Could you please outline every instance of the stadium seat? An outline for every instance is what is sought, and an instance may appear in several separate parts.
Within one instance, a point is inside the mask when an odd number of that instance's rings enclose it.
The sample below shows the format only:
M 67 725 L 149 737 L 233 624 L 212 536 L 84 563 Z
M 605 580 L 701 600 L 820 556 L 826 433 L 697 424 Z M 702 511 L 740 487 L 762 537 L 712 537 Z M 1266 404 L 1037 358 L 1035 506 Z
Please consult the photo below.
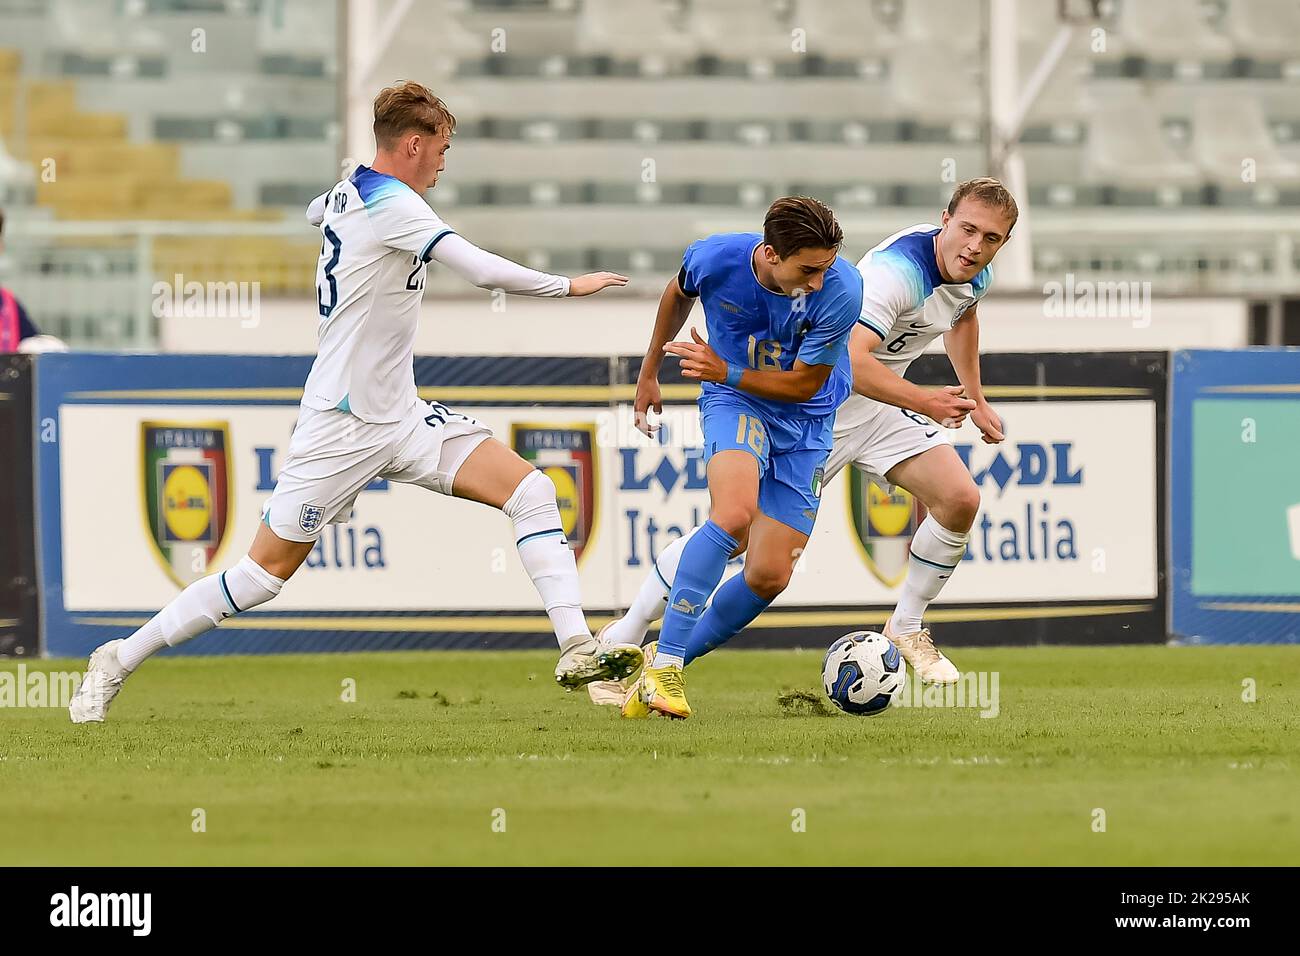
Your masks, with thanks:
M 1262 185 L 1293 184 L 1300 180 L 1300 165 L 1284 157 L 1273 138 L 1262 110 L 1256 100 L 1221 93 L 1216 95 L 1203 95 L 1196 100 L 1193 117 L 1193 150 L 1198 164 L 1207 177 L 1225 187 L 1239 187 L 1252 185 L 1252 181 L 1243 181 L 1244 164 L 1250 162 L 1254 181 Z
M 409 78 L 428 83 L 450 76 L 454 71 L 458 59 L 489 56 L 492 37 L 490 31 L 475 32 L 468 29 L 458 15 L 464 6 L 445 0 L 433 0 L 412 7 L 369 77 L 364 78 L 374 92 L 398 78 Z M 508 29 L 505 35 L 507 52 L 511 49 Z
M 1128 186 L 1153 189 L 1200 185 L 1204 180 L 1196 164 L 1182 158 L 1168 141 L 1161 128 L 1158 117 L 1146 103 L 1114 102 L 1097 111 L 1090 121 L 1085 159 L 1085 172 L 1088 180 L 1097 184 Z
M 603 55 L 615 58 L 633 58 L 652 61 L 643 64 L 642 71 L 651 74 L 662 71 L 669 62 L 680 63 L 696 56 L 700 48 L 699 40 L 685 28 L 685 20 L 661 0 L 585 0 L 578 17 L 576 45 L 579 52 L 590 55 Z
M 980 63 L 977 56 L 965 54 L 959 46 L 944 46 L 939 39 L 926 42 L 912 42 L 900 47 L 891 55 L 889 63 L 890 103 L 896 115 L 906 116 L 922 122 L 943 123 L 980 123 L 984 112 Z
M 982 27 L 981 22 L 983 5 L 975 5 L 966 0 L 902 0 L 900 30 L 906 42 L 923 47 L 942 48 L 958 56 L 977 57 L 981 41 Z
M 791 16 L 791 25 L 805 29 L 808 54 L 833 59 L 875 59 L 885 56 L 899 44 L 901 38 L 889 25 L 876 16 L 871 4 L 858 0 L 799 0 Z
M 1233 0 L 1228 4 L 1225 27 L 1238 53 L 1248 57 L 1293 60 L 1300 59 L 1300 5 L 1291 0 Z
M 701 51 L 720 59 L 762 61 L 787 61 L 802 55 L 795 50 L 792 41 L 792 26 L 786 23 L 771 0 L 707 0 L 707 2 L 690 4 L 687 30 L 700 39 Z
M 1213 29 L 1205 17 L 1202 4 L 1197 0 L 1125 0 L 1120 7 L 1119 28 L 1126 52 L 1161 61 L 1174 61 L 1194 68 L 1206 62 L 1225 61 L 1231 57 L 1232 47 L 1226 36 Z

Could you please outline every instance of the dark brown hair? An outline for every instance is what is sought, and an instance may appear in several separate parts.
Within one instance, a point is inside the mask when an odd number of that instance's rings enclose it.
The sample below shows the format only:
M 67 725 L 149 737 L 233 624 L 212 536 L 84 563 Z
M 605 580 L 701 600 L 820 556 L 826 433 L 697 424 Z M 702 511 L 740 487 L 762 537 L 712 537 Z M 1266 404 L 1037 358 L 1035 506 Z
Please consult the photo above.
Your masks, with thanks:
M 454 132 L 456 120 L 442 100 L 421 84 L 411 81 L 404 81 L 380 91 L 374 101 L 374 119 L 373 128 L 377 145 L 381 148 L 391 148 L 402 134 L 415 131 L 436 135 L 445 128 L 449 136 Z
M 989 177 L 983 177 L 960 183 L 954 191 L 947 208 L 949 215 L 954 215 L 961 201 L 968 198 L 1002 210 L 1008 215 L 1013 226 L 1018 218 L 1018 207 L 1012 195 L 999 180 Z
M 817 199 L 799 196 L 781 198 L 772 203 L 764 219 L 764 241 L 774 249 L 779 257 L 786 258 L 806 248 L 838 249 L 844 238 L 842 230 L 830 208 Z

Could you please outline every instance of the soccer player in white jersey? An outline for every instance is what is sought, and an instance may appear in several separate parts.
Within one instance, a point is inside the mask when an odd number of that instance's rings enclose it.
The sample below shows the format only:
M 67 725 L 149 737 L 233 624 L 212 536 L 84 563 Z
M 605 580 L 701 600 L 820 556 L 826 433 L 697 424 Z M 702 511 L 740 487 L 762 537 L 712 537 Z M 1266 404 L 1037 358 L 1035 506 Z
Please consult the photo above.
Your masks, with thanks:
M 621 678 L 641 667 L 640 647 L 598 647 L 584 619 L 575 559 L 564 534 L 553 483 L 471 417 L 418 398 L 413 373 L 413 347 L 428 261 L 436 260 L 483 288 L 535 296 L 585 296 L 628 281 L 615 273 L 594 273 L 571 278 L 537 272 L 482 250 L 458 235 L 430 209 L 423 197 L 443 170 L 456 120 L 439 98 L 418 83 L 408 82 L 381 91 L 373 104 L 377 157 L 309 204 L 308 218 L 325 237 L 317 273 L 319 351 L 305 384 L 300 412 L 285 461 L 249 552 L 234 566 L 193 583 L 133 635 L 101 645 L 91 655 L 87 674 L 69 709 L 73 722 L 102 721 L 125 678 L 153 653 L 201 635 L 232 616 L 272 600 L 304 560 L 327 523 L 347 522 L 358 493 L 377 476 L 496 507 L 512 519 L 518 552 L 541 597 L 560 644 L 556 681 L 570 689 L 594 680 Z
M 825 482 L 850 464 L 884 485 L 895 485 L 911 492 L 929 511 L 911 541 L 908 572 L 897 604 L 884 630 L 923 681 L 944 684 L 959 680 L 957 668 L 936 648 L 922 618 L 962 560 L 980 501 L 978 488 L 941 426 L 957 429 L 968 415 L 988 444 L 1004 440 L 1002 421 L 983 396 L 979 367 L 977 306 L 992 282 L 991 262 L 1007 239 L 1019 214 L 1014 199 L 998 180 L 982 177 L 957 186 L 938 226 L 920 223 L 894 234 L 869 251 L 857 264 L 864 281 L 862 314 L 849 340 L 853 393 L 840 407 L 835 418 L 833 447 L 826 465 Z M 603 629 L 597 637 L 612 642 L 642 642 L 651 623 L 661 616 L 688 533 L 660 553 L 627 614 Z M 930 391 L 905 380 L 906 367 L 940 334 L 960 384 Z M 604 704 L 622 703 L 625 683 L 603 681 L 588 685 L 593 702 Z M 687 647 L 686 664 L 723 643 L 731 634 L 710 644 Z

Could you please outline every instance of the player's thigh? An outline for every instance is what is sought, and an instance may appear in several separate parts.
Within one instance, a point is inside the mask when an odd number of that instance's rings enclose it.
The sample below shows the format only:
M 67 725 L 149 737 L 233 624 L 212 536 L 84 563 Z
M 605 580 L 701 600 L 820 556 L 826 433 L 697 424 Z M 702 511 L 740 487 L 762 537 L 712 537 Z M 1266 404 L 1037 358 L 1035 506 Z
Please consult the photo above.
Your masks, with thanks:
M 274 489 L 263 507 L 263 524 L 278 539 L 310 548 L 327 524 L 346 522 L 350 517 L 356 497 L 385 467 L 391 458 L 397 427 L 395 423 L 365 423 L 346 412 L 303 409 L 300 415 Z M 263 536 L 261 541 L 270 550 L 277 545 Z
M 744 451 L 731 449 L 715 453 L 709 459 L 706 470 L 711 502 L 709 519 L 737 539 L 741 538 L 758 512 L 760 477 L 760 463 L 754 455 Z
M 299 568 L 315 545 L 315 541 L 293 541 L 280 538 L 265 523 L 261 523 L 248 553 L 249 557 L 266 571 L 276 577 L 286 580 Z
M 761 511 L 755 518 L 750 529 L 749 546 L 743 571 L 746 582 L 755 593 L 766 598 L 774 597 L 786 588 L 794 567 L 807 544 L 810 536 Z
M 980 500 L 979 492 L 966 466 L 951 445 L 944 443 L 929 448 L 894 465 L 885 476 L 890 483 L 902 487 L 919 499 L 943 526 L 956 531 L 968 531 L 978 511 Z
M 472 417 L 452 410 L 437 402 L 419 401 L 408 413 L 403 422 L 403 432 L 391 461 L 382 476 L 392 481 L 415 485 L 442 494 L 481 502 L 501 509 L 519 483 L 533 467 L 493 437 L 490 428 Z
M 488 438 L 477 445 L 455 474 L 451 493 L 456 497 L 483 503 L 499 509 L 505 505 L 521 481 L 536 468 L 496 438 Z
M 711 497 L 710 519 L 737 538 L 757 514 L 760 482 L 769 466 L 770 444 L 766 421 L 743 401 L 717 398 L 701 403 L 701 422 L 707 459 L 706 471 Z

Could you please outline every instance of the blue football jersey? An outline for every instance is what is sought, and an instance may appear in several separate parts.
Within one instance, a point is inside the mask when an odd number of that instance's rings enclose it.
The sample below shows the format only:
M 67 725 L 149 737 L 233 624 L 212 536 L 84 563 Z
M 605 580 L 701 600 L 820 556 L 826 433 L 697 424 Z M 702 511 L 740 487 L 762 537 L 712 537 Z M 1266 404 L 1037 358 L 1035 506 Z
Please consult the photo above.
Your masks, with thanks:
M 703 305 L 710 346 L 727 362 L 758 370 L 791 370 L 796 359 L 810 365 L 833 365 L 837 370 L 808 402 L 794 403 L 765 399 L 721 383 L 704 382 L 704 393 L 722 392 L 743 394 L 750 403 L 776 416 L 811 418 L 833 414 L 851 390 L 851 378 L 838 370 L 847 352 L 848 337 L 861 312 L 863 291 L 861 273 L 850 263 L 839 256 L 827 271 L 821 290 L 799 298 L 768 291 L 758 280 L 753 267 L 753 252 L 764 240 L 759 233 L 716 234 L 693 243 L 685 252 L 680 280 L 685 294 L 699 296 Z

